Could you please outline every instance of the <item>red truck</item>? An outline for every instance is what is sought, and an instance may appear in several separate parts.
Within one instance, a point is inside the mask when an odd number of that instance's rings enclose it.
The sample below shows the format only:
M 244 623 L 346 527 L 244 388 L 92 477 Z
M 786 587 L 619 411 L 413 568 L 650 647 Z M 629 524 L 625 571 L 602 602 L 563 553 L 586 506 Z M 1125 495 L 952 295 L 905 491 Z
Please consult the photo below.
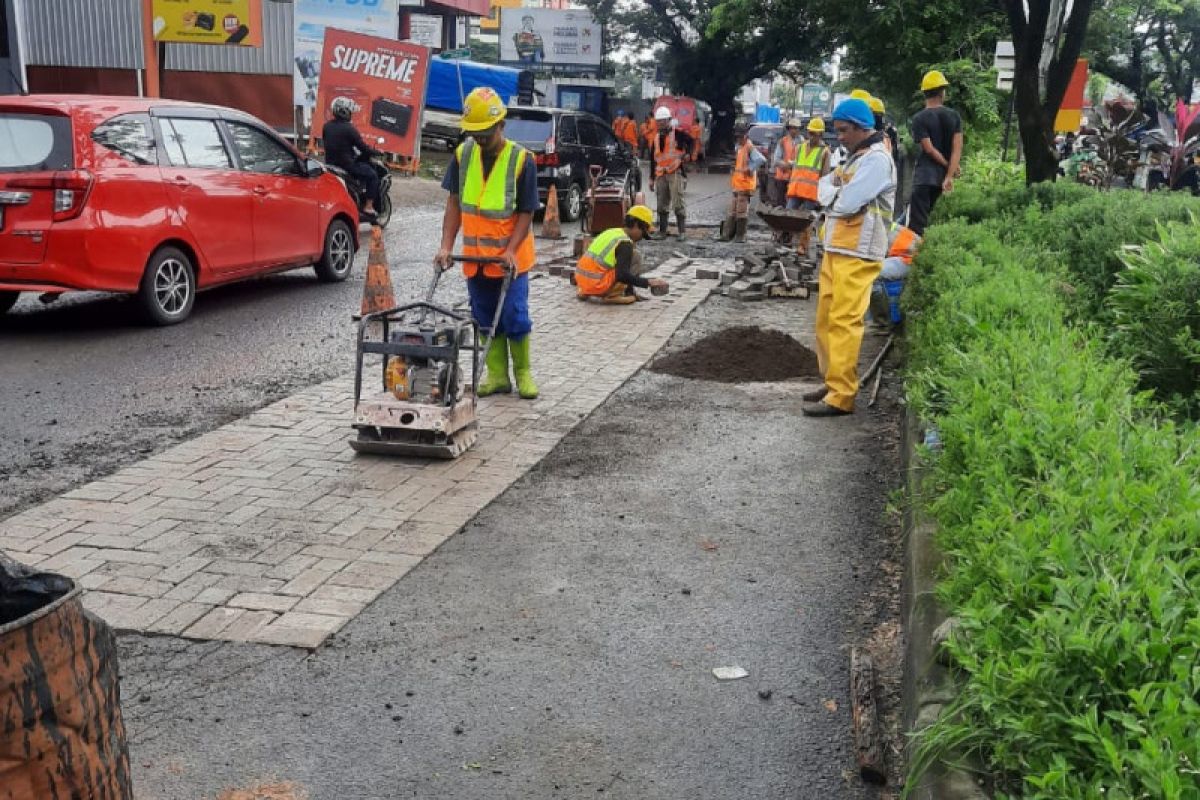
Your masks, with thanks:
M 662 95 L 656 99 L 651 110 L 651 115 L 660 107 L 666 107 L 678 121 L 680 129 L 694 135 L 694 125 L 699 126 L 699 148 L 693 155 L 696 160 L 702 159 L 710 137 L 712 116 L 711 108 L 708 104 L 686 96 Z

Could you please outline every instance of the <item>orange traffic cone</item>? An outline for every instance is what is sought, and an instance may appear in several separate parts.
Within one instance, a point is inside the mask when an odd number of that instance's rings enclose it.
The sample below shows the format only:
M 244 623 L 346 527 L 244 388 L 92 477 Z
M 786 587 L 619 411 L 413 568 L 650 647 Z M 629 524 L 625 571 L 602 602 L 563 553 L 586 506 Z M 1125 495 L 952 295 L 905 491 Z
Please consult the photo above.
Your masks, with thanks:
M 382 228 L 373 225 L 366 277 L 363 293 L 361 315 L 382 311 L 395 307 L 396 303 L 385 249 L 383 241 Z
M 561 239 L 561 230 L 557 191 L 555 184 L 551 183 L 549 190 L 540 237 L 546 239 Z

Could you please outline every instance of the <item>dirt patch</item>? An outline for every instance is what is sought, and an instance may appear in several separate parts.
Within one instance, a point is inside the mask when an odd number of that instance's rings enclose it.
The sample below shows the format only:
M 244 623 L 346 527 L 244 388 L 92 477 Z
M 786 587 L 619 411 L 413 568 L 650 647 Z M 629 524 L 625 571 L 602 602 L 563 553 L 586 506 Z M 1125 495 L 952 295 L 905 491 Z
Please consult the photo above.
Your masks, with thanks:
M 220 794 L 218 800 L 306 800 L 309 796 L 303 789 L 293 782 L 271 782 L 244 789 L 230 789 Z
M 740 326 L 726 329 L 697 341 L 685 349 L 659 358 L 649 367 L 652 371 L 688 378 L 730 383 L 778 381 L 794 378 L 819 377 L 817 355 L 792 337 L 780 331 L 760 328 L 755 326 Z

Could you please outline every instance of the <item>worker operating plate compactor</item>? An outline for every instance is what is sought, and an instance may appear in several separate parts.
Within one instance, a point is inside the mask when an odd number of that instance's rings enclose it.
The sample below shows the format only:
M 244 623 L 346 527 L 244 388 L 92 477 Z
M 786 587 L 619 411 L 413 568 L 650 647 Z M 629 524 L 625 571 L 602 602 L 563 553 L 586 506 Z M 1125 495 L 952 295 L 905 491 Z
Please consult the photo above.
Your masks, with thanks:
M 488 330 L 481 330 L 470 314 L 433 303 L 442 269 L 436 268 L 425 300 L 365 315 L 360 320 L 357 338 L 354 421 L 357 437 L 349 442 L 354 450 L 365 453 L 447 459 L 456 458 L 472 446 L 478 437 L 477 390 L 483 355 L 498 326 L 500 312 L 514 275 L 508 270 L 503 280 L 495 317 Z M 380 390 L 364 395 L 364 370 L 370 356 L 379 356 Z M 473 366 L 469 386 L 465 381 L 459 358 L 464 350 L 470 352 Z M 452 256 L 453 261 L 479 263 L 504 264 L 502 258 Z

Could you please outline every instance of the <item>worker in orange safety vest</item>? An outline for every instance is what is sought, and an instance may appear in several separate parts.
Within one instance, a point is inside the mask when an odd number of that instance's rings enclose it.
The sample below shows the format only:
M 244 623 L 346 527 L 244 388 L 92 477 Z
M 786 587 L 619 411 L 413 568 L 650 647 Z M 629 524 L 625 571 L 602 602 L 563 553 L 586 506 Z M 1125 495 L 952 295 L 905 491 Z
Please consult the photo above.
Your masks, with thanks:
M 686 239 L 686 222 L 687 212 L 684 197 L 684 166 L 693 145 L 692 137 L 678 128 L 670 110 L 661 105 L 655 112 L 656 129 L 652 142 L 654 186 L 657 198 L 658 232 L 655 238 L 666 238 L 670 211 L 675 211 L 679 239 Z
M 530 336 L 533 326 L 529 310 L 529 273 L 536 261 L 531 219 L 540 206 L 537 188 L 537 168 L 532 154 L 503 135 L 507 107 L 493 89 L 479 86 L 464 99 L 461 128 L 468 136 L 455 151 L 442 185 L 449 192 L 443 219 L 441 245 L 433 263 L 442 269 L 449 269 L 455 241 L 461 229 L 463 255 L 503 259 L 501 263 L 463 262 L 472 315 L 481 328 L 491 328 L 503 296 L 497 329 L 490 332 L 485 360 L 486 373 L 476 389 L 479 397 L 512 391 L 509 375 L 509 354 L 520 398 L 536 399 L 539 391 L 531 373 Z M 506 272 L 513 276 L 505 293 L 503 289 Z
M 757 190 L 757 170 L 760 165 L 765 165 L 766 159 L 757 149 L 747 135 L 747 127 L 739 124 L 734 128 L 735 144 L 735 161 L 731 175 L 732 200 L 730 212 L 726 219 L 722 239 L 726 241 L 744 242 L 748 223 L 748 217 L 751 198 Z
M 773 206 L 786 206 L 787 198 L 787 192 L 798 149 L 799 123 L 795 118 L 790 118 L 786 121 L 784 135 L 777 141 L 772 153 L 771 163 L 774 167 L 774 173 L 768 188 L 768 198 Z

